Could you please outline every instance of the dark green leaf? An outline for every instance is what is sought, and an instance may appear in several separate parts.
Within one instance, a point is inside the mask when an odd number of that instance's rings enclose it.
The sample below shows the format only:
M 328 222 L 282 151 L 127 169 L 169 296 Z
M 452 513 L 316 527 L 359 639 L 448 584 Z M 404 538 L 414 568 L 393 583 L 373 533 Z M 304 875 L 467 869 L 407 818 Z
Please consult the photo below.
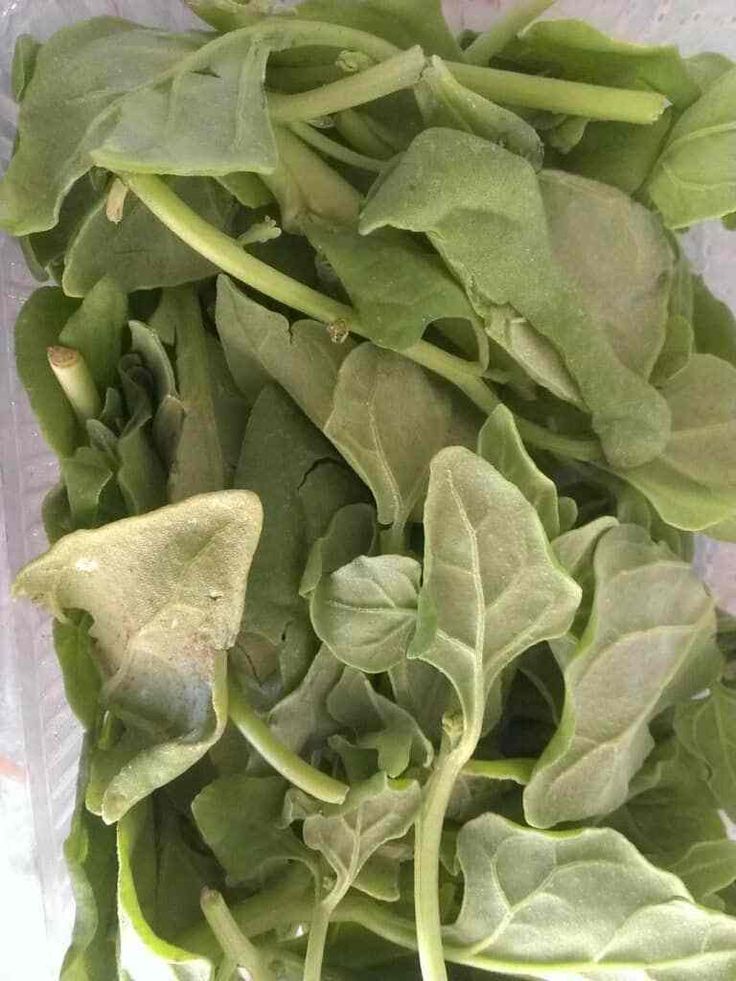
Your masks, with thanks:
M 79 308 L 67 322 L 59 337 L 60 344 L 77 350 L 82 354 L 99 391 L 103 392 L 117 383 L 117 370 L 122 351 L 124 333 L 128 318 L 128 302 L 126 296 L 112 279 L 103 278 L 92 288 Z

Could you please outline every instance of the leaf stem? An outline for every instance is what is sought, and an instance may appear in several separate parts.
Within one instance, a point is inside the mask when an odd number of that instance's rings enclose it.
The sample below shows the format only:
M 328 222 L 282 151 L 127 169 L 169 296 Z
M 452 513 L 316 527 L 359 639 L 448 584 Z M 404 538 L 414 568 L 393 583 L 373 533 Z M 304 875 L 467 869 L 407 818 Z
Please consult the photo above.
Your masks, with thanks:
M 48 363 L 79 421 L 83 424 L 97 417 L 103 409 L 101 399 L 83 356 L 77 351 L 68 347 L 52 346 L 47 349 Z
M 494 102 L 593 119 L 648 125 L 659 119 L 670 103 L 665 97 L 653 92 L 613 88 L 540 76 L 536 76 L 460 63 L 448 63 L 447 67 L 461 84 Z
M 515 759 L 508 758 L 488 761 L 471 759 L 462 769 L 463 775 L 479 777 L 491 780 L 509 780 L 522 785 L 528 784 L 536 762 L 534 759 L 519 758 Z
M 345 800 L 349 789 L 347 785 L 323 773 L 304 761 L 273 735 L 269 727 L 248 704 L 236 686 L 232 682 L 229 686 L 229 714 L 231 720 L 241 733 L 266 761 L 286 779 L 295 786 L 316 798 L 327 803 L 340 804 Z
M 252 981 L 275 981 L 275 977 L 268 967 L 259 951 L 239 928 L 221 894 L 215 890 L 207 888 L 202 890 L 200 901 L 202 912 L 221 946 L 227 960 L 246 970 Z
M 425 66 L 426 61 L 421 48 L 416 46 L 403 51 L 380 63 L 358 73 L 306 92 L 289 95 L 269 93 L 269 111 L 274 122 L 285 124 L 322 117 L 373 101 L 416 84 Z
M 306 956 L 304 967 L 303 981 L 319 981 L 322 977 L 322 966 L 328 931 L 333 913 L 337 903 L 328 902 L 329 897 L 316 905 L 311 921 Z
M 340 162 L 359 169 L 375 173 L 380 173 L 386 168 L 386 162 L 357 152 L 333 140 L 311 126 L 304 123 L 296 122 L 289 125 L 293 132 L 306 143 L 318 151 Z
M 477 37 L 464 51 L 464 60 L 470 65 L 487 66 L 493 57 L 500 53 L 513 39 L 533 21 L 554 4 L 555 0 L 520 0 L 499 16 L 488 30 Z
M 360 112 L 356 110 L 349 109 L 335 115 L 334 122 L 339 134 L 357 150 L 372 157 L 388 162 L 396 153 L 395 148 L 384 140 L 383 138 Z

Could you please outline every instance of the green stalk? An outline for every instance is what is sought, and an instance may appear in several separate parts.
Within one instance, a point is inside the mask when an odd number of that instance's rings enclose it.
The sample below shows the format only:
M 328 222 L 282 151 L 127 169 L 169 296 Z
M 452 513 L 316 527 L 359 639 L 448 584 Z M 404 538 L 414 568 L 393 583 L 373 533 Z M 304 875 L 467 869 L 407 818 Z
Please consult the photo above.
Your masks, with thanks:
M 229 715 L 231 720 L 241 733 L 269 764 L 293 785 L 320 800 L 328 803 L 339 804 L 345 800 L 349 789 L 345 784 L 323 773 L 304 761 L 274 736 L 268 726 L 254 711 L 248 704 L 234 684 L 229 685 Z
M 357 74 L 332 82 L 317 89 L 292 95 L 269 93 L 269 108 L 273 122 L 286 124 L 322 117 L 373 101 L 416 84 L 425 66 L 426 61 L 421 47 L 415 46 Z
M 378 135 L 360 112 L 349 109 L 335 115 L 334 122 L 339 134 L 354 147 L 363 154 L 382 160 L 387 161 L 395 155 L 395 149 Z
M 316 150 L 340 162 L 359 169 L 375 173 L 381 173 L 386 167 L 385 161 L 361 154 L 331 139 L 310 125 L 302 123 L 292 123 L 289 128 L 302 140 Z
M 258 950 L 242 932 L 238 926 L 220 893 L 213 889 L 205 888 L 202 892 L 200 902 L 203 914 L 221 946 L 227 960 L 246 970 L 252 981 L 275 981 L 275 977 Z
M 317 905 L 311 919 L 306 957 L 304 965 L 303 981 L 319 981 L 322 977 L 322 967 L 327 936 L 332 916 L 337 903 L 332 904 L 326 899 Z
M 102 410 L 102 403 L 98 392 L 83 356 L 76 350 L 60 346 L 52 346 L 47 349 L 48 363 L 79 421 L 84 424 L 89 420 L 97 418 Z
M 533 21 L 554 4 L 555 0 L 520 0 L 499 17 L 486 32 L 478 36 L 464 51 L 464 60 L 470 65 L 487 66 L 493 57 L 500 53 L 513 39 Z
M 613 88 L 540 76 L 531 75 L 453 62 L 446 65 L 457 80 L 471 90 L 495 102 L 568 115 L 581 116 L 592 119 L 647 125 L 657 121 L 670 104 L 665 97 L 653 92 Z

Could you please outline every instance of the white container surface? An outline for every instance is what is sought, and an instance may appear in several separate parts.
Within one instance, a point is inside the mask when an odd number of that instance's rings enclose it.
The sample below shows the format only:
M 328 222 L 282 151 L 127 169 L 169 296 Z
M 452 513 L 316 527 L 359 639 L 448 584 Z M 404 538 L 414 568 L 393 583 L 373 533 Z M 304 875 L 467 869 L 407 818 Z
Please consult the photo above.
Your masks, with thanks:
M 45 981 L 56 976 L 73 920 L 73 902 L 63 863 L 62 846 L 73 808 L 80 731 L 67 707 L 45 617 L 24 604 L 11 604 L 8 598 L 9 583 L 17 569 L 46 548 L 40 513 L 42 497 L 56 479 L 56 464 L 43 443 L 13 368 L 12 329 L 19 307 L 34 287 L 15 243 L 0 236 L 0 326 L 2 330 L 2 363 L 0 367 L 0 648 L 0 980 Z M 736 57 L 736 2 L 732 0 L 562 0 L 551 11 L 550 16 L 579 16 L 625 39 L 651 43 L 675 42 L 688 54 L 711 49 Z M 15 38 L 25 31 L 43 39 L 65 23 L 96 15 L 113 14 L 153 25 L 181 28 L 193 22 L 178 0 L 0 0 L 0 157 L 5 166 L 12 149 L 15 107 L 10 97 L 9 70 Z M 715 292 L 736 310 L 736 233 L 728 233 L 716 222 L 689 235 L 688 252 Z M 736 547 L 702 542 L 697 561 L 723 606 L 736 610 Z M 445 0 L 454 26 L 481 29 L 507 4 L 506 0 Z

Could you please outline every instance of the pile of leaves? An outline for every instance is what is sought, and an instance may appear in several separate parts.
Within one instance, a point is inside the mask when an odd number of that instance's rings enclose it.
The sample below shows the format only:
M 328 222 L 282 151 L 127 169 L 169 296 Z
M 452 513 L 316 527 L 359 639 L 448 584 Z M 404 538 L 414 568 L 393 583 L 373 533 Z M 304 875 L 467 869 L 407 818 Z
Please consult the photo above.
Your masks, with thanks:
M 736 817 L 734 629 L 690 568 L 694 532 L 736 540 L 736 323 L 689 266 L 676 233 L 708 218 L 735 225 L 736 69 L 724 56 L 621 43 L 576 20 L 533 21 L 550 2 L 524 2 L 480 36 L 453 37 L 435 0 L 307 0 L 293 12 L 235 0 L 189 0 L 208 27 L 179 35 L 106 17 L 68 26 L 43 44 L 20 37 L 12 73 L 20 115 L 15 153 L 0 187 L 0 226 L 20 239 L 31 270 L 51 281 L 27 301 L 15 328 L 18 370 L 62 476 L 43 507 L 51 550 L 20 573 L 15 590 L 54 613 L 56 645 L 70 703 L 86 730 L 77 809 L 66 850 L 78 913 L 62 976 L 67 981 L 354 979 L 536 978 L 728 981 L 736 976 L 736 850 L 722 816 Z

